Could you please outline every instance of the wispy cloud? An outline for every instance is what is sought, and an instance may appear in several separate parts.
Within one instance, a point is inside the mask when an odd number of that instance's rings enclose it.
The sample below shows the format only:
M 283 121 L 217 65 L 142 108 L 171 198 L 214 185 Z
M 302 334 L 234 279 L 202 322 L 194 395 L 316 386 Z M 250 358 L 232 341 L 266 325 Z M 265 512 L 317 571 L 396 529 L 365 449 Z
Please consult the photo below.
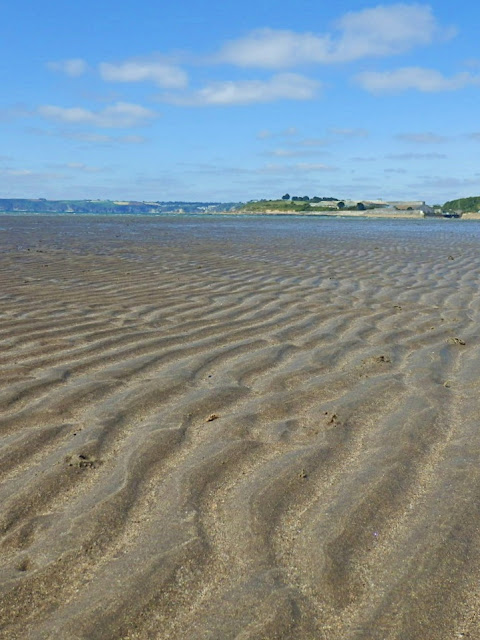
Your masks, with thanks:
M 429 132 L 422 132 L 418 133 L 409 133 L 399 134 L 395 137 L 399 140 L 405 142 L 419 144 L 438 144 L 446 142 L 448 139 L 447 137 Z
M 328 151 L 323 151 L 319 152 L 317 149 L 311 148 L 299 148 L 295 146 L 294 148 L 287 148 L 289 149 L 282 148 L 270 150 L 263 152 L 262 155 L 278 158 L 290 158 L 299 157 L 318 156 L 320 152 L 323 156 L 330 155 Z
M 306 163 L 302 162 L 295 165 L 295 169 L 302 171 L 306 171 L 310 172 L 311 171 L 315 172 L 320 171 L 322 172 L 327 171 L 325 172 L 337 171 L 339 168 L 335 167 L 321 163 Z
M 466 177 L 459 178 L 452 176 L 420 176 L 420 181 L 409 186 L 416 189 L 428 187 L 433 187 L 439 189 L 447 190 L 453 188 L 459 187 L 480 186 L 480 178 L 476 177 Z
M 330 63 L 347 62 L 363 58 L 396 55 L 430 43 L 436 38 L 454 36 L 454 29 L 444 29 L 438 24 L 429 5 L 398 3 L 387 6 L 383 5 L 347 13 L 336 22 L 334 32 L 318 34 L 310 32 L 300 33 L 289 30 L 278 30 L 267 28 L 254 30 L 242 38 L 227 42 L 216 56 L 216 61 L 245 67 L 286 68 L 308 63 Z
M 132 59 L 116 64 L 104 62 L 100 63 L 99 68 L 99 72 L 102 78 L 108 82 L 128 83 L 147 82 L 152 82 L 163 88 L 172 89 L 181 89 L 186 87 L 188 83 L 188 77 L 185 71 L 178 66 L 165 61 L 157 60 L 148 60 Z
M 448 155 L 434 152 L 428 153 L 416 153 L 412 152 L 410 153 L 406 152 L 408 153 L 390 154 L 384 156 L 388 159 L 407 160 L 440 159 L 446 159 Z
M 146 137 L 137 135 L 127 135 L 115 136 L 103 133 L 89 132 L 85 132 L 66 129 L 46 129 L 33 127 L 29 127 L 25 130 L 31 134 L 40 136 L 57 137 L 86 143 L 107 145 L 118 144 L 142 144 L 148 141 Z
M 464 61 L 464 65 L 467 67 L 475 69 L 480 69 L 480 58 L 469 58 Z
M 140 105 L 123 102 L 118 102 L 115 104 L 107 107 L 100 111 L 94 111 L 80 107 L 73 107 L 67 108 L 50 105 L 46 105 L 38 107 L 38 112 L 41 116 L 54 121 L 71 124 L 83 124 L 90 125 L 102 128 L 127 128 L 145 125 L 147 123 L 158 116 L 155 112 Z
M 283 175 L 284 174 L 290 175 L 295 174 L 301 174 L 315 172 L 333 172 L 338 170 L 338 168 L 333 166 L 322 163 L 317 163 L 297 162 L 299 163 L 289 164 L 267 163 L 257 170 L 256 173 L 275 174 Z
M 59 72 L 71 77 L 78 77 L 82 75 L 87 71 L 88 67 L 86 61 L 80 58 L 73 58 L 57 61 L 52 61 L 47 63 L 48 68 L 53 71 Z
M 304 138 L 298 141 L 298 145 L 305 147 L 311 148 L 322 147 L 326 146 L 332 142 L 326 138 Z
M 446 77 L 438 71 L 431 69 L 419 67 L 407 67 L 389 71 L 381 72 L 368 71 L 358 74 L 354 79 L 359 86 L 372 93 L 380 93 L 397 92 L 407 90 L 415 90 L 423 92 L 437 92 L 458 90 L 473 85 L 480 85 L 480 76 L 465 72 L 458 73 L 450 77 Z
M 281 131 L 273 132 L 269 130 L 263 130 L 257 133 L 257 138 L 260 139 L 283 138 L 293 137 L 298 135 L 298 129 L 295 127 L 289 127 Z
M 367 130 L 362 128 L 329 128 L 329 133 L 336 136 L 348 138 L 365 137 L 369 135 Z
M 53 179 L 66 179 L 65 175 L 60 173 L 44 172 L 23 168 L 4 168 L 0 170 L 0 177 L 4 177 L 14 182 L 27 183 L 34 181 Z
M 0 121 L 11 121 L 20 118 L 30 117 L 32 115 L 32 111 L 23 104 L 17 104 L 4 107 L 0 107 Z
M 59 136 L 87 143 L 107 145 L 118 144 L 123 144 L 132 145 L 145 143 L 148 139 L 143 136 L 135 135 L 130 135 L 114 136 L 105 134 L 101 134 L 82 132 L 60 132 Z
M 264 155 L 268 155 L 269 156 L 278 158 L 289 157 L 295 157 L 304 154 L 304 150 L 300 150 L 294 149 L 276 149 L 272 150 L 266 151 Z
M 126 135 L 122 136 L 118 136 L 112 137 L 110 141 L 111 141 L 123 144 L 142 144 L 148 141 L 146 137 L 138 135 Z
M 275 75 L 267 80 L 233 81 L 217 82 L 193 92 L 181 94 L 169 94 L 161 96 L 162 100 L 175 104 L 187 106 L 222 106 L 243 105 L 272 102 L 278 100 L 309 100 L 315 96 L 320 86 L 319 82 L 298 74 L 287 73 Z
M 299 162 L 287 164 L 276 162 L 268 162 L 260 166 L 247 168 L 236 166 L 225 166 L 201 163 L 202 164 L 182 163 L 182 173 L 187 173 L 193 175 L 210 175 L 216 177 L 220 175 L 226 175 L 236 178 L 243 177 L 248 179 L 262 175 L 262 176 L 281 175 L 302 174 L 314 172 L 333 172 L 338 170 L 338 168 L 327 164 L 315 162 Z
M 76 172 L 87 173 L 99 173 L 107 170 L 104 168 L 87 165 L 83 163 L 79 162 L 67 162 L 65 163 L 61 163 L 51 164 L 50 167 L 55 168 L 62 169 Z

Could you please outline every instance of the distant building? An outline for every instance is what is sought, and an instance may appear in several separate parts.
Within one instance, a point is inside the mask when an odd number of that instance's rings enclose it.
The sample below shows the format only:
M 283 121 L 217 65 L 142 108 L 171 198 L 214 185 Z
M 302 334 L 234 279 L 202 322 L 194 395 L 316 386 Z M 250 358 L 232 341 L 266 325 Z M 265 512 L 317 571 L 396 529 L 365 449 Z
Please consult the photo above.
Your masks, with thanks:
M 434 209 L 423 201 L 404 201 L 400 202 L 394 202 L 390 203 L 396 210 L 403 211 L 420 211 L 426 214 L 434 214 Z

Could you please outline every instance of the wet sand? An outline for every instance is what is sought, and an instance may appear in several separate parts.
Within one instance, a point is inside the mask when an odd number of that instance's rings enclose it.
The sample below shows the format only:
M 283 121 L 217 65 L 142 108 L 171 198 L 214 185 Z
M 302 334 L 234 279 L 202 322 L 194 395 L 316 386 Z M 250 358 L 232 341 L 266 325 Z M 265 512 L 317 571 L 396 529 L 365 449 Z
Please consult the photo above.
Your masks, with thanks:
M 103 640 L 140 639 L 443 640 L 460 637 L 480 638 L 480 432 L 479 428 L 480 324 L 480 226 L 440 221 L 399 222 L 298 220 L 24 217 L 0 217 L 0 637 L 7 639 Z

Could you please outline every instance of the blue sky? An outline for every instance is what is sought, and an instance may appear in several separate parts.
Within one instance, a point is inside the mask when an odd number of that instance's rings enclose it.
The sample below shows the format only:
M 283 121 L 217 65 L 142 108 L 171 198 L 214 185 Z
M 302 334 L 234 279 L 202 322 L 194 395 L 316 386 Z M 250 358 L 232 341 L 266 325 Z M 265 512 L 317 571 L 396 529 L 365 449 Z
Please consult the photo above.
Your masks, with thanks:
M 480 61 L 478 30 L 480 7 L 477 3 L 432 2 L 379 4 L 349 0 L 330 2 L 272 0 L 212 3 L 91 0 L 75 3 L 53 0 L 16 0 L 0 8 L 0 31 L 2 47 L 0 114 L 0 197 L 84 198 L 233 201 L 277 197 L 285 194 L 348 198 L 425 199 L 429 204 L 480 193 L 480 121 L 479 117 Z

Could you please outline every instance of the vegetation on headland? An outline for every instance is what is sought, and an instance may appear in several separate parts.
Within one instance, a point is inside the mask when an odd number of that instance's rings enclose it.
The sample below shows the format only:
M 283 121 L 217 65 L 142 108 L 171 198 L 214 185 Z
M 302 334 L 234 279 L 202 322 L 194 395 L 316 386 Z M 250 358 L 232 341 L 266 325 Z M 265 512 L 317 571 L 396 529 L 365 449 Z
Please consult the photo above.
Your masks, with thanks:
M 303 213 L 312 211 L 317 212 L 327 211 L 331 212 L 333 209 L 342 208 L 343 203 L 336 198 L 330 197 L 321 197 L 315 196 L 311 198 L 308 196 L 291 196 L 287 193 L 280 199 L 268 200 L 264 199 L 256 201 L 250 201 L 238 208 L 237 211 L 246 213 L 250 212 L 254 213 L 271 212 L 296 212 Z
M 277 212 L 294 213 L 320 213 L 325 212 L 333 215 L 341 213 L 347 214 L 354 212 L 371 211 L 375 209 L 384 210 L 386 217 L 408 215 L 420 212 L 426 217 L 458 217 L 467 212 L 480 212 L 480 196 L 463 198 L 446 202 L 444 205 L 427 205 L 422 201 L 401 201 L 389 202 L 381 200 L 374 201 L 366 200 L 361 201 L 349 200 L 340 200 L 330 197 L 290 196 L 287 192 L 281 199 L 250 201 L 236 210 L 245 213 L 273 213 Z
M 309 202 L 293 202 L 282 200 L 261 200 L 259 201 L 251 201 L 239 207 L 236 211 L 243 212 L 256 212 L 256 213 L 272 211 L 279 212 L 303 212 L 311 210 L 311 206 Z
M 0 199 L 0 211 L 4 212 L 25 213 L 59 213 L 82 214 L 143 214 L 147 215 L 173 213 L 213 213 L 232 210 L 239 205 L 237 203 L 201 202 L 184 202 L 180 201 L 160 202 L 119 201 L 101 200 L 49 200 L 41 198 L 39 199 Z
M 311 199 L 306 196 L 304 197 L 292 197 L 290 201 L 284 197 L 280 200 L 268 200 L 250 201 L 236 209 L 238 212 L 247 213 L 270 213 L 268 212 L 303 213 L 307 212 L 316 213 L 326 212 L 331 213 L 342 211 L 363 211 L 368 208 L 379 208 L 379 205 L 372 203 L 367 207 L 363 202 L 356 202 L 348 205 L 343 201 L 332 198 L 322 198 L 316 197 Z
M 441 207 L 444 212 L 449 211 L 462 213 L 469 212 L 475 212 L 480 211 L 480 196 L 472 196 L 474 197 L 469 197 L 452 200 L 447 202 Z

